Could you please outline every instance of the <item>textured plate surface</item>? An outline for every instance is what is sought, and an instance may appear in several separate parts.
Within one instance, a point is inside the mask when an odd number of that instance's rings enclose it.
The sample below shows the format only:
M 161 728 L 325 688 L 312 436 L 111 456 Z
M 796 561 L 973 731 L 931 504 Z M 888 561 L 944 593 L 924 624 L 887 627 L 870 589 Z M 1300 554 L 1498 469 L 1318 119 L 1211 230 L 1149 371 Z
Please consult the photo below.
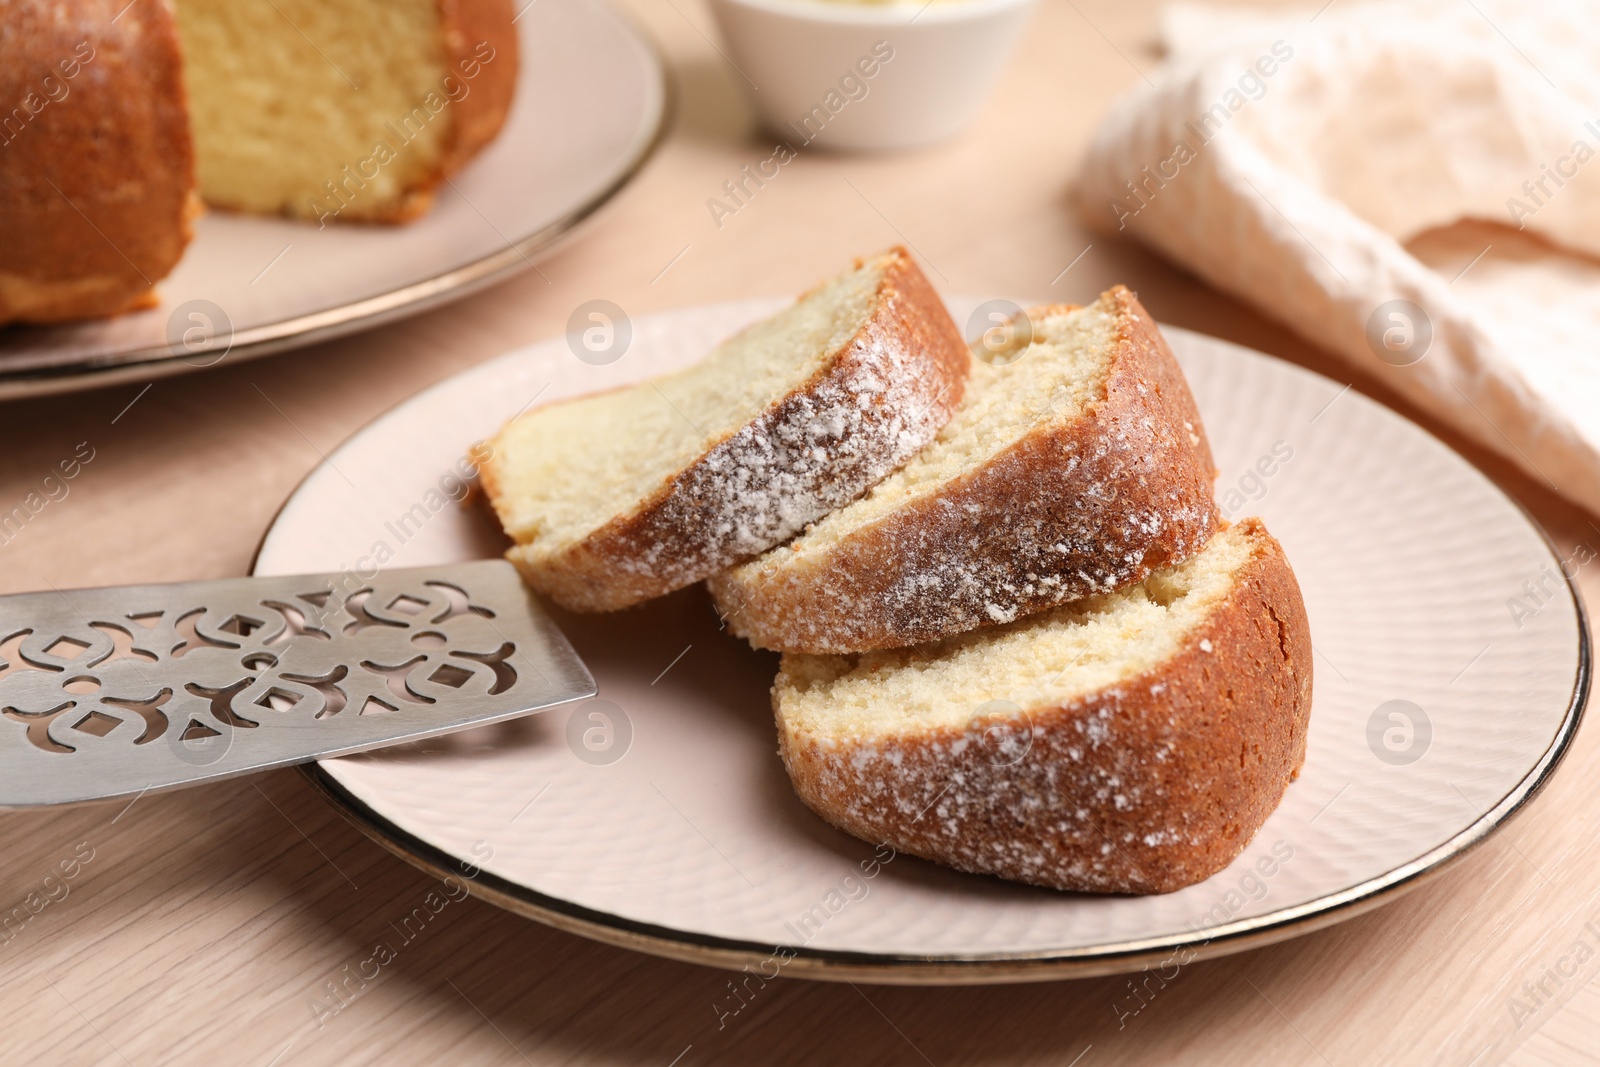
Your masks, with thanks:
M 1192 382 L 1220 467 L 1219 498 L 1229 519 L 1259 513 L 1283 543 L 1304 590 L 1316 651 L 1316 683 L 1307 765 L 1279 808 L 1235 865 L 1204 883 L 1163 897 L 1094 898 L 1027 888 L 882 853 L 821 823 L 793 796 L 777 755 L 767 695 L 777 660 L 726 635 L 699 589 L 613 616 L 556 615 L 599 684 L 598 700 L 440 742 L 320 763 L 313 777 L 382 842 L 428 868 L 472 876 L 475 892 L 549 923 L 650 951 L 739 967 L 783 949 L 785 973 L 891 981 L 1002 981 L 1129 969 L 1166 959 L 1179 944 L 1211 955 L 1299 933 L 1373 907 L 1479 841 L 1523 802 L 1554 765 L 1577 723 L 1588 645 L 1580 608 L 1548 543 L 1517 507 L 1460 457 L 1401 417 L 1334 382 L 1239 347 L 1172 328 L 1166 331 Z M 621 383 L 689 362 L 773 302 L 752 302 L 672 312 L 633 323 L 632 343 L 616 363 L 592 367 L 557 339 L 496 359 L 422 393 L 356 434 L 291 497 L 261 547 L 259 573 L 332 569 L 387 550 L 399 566 L 493 554 L 504 545 L 487 513 L 446 508 L 402 544 L 391 527 L 461 454 L 536 396 L 543 402 Z M 977 302 L 952 301 L 959 323 Z
M 210 211 L 198 221 L 194 240 L 171 275 L 156 286 L 161 305 L 151 310 L 73 325 L 0 328 L 0 397 L 82 388 L 191 370 L 307 344 L 423 310 L 524 269 L 610 198 L 641 166 L 658 140 L 667 115 L 663 64 L 643 35 L 599 0 L 542 0 L 517 4 L 521 64 L 515 101 L 499 138 L 440 189 L 433 211 L 407 226 L 329 225 Z

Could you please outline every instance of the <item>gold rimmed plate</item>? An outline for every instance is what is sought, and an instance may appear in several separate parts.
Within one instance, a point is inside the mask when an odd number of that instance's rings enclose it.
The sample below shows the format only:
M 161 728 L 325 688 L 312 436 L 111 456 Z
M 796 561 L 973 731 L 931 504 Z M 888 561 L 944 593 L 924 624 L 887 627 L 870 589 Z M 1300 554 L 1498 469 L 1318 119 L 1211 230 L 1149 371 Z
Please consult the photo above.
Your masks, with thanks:
M 908 983 L 1010 982 L 1176 965 L 1302 934 L 1374 908 L 1446 868 L 1528 802 L 1558 764 L 1578 724 L 1588 683 L 1589 645 L 1583 613 L 1554 550 L 1522 510 L 1461 457 L 1407 420 L 1335 382 L 1237 346 L 1170 327 L 1166 333 L 1191 380 L 1220 467 L 1219 500 L 1228 519 L 1259 513 L 1284 545 L 1304 590 L 1317 657 L 1307 765 L 1278 808 L 1235 864 L 1203 883 L 1162 897 L 1099 897 L 1058 893 L 952 871 L 851 838 L 824 825 L 794 797 L 777 756 L 768 695 L 777 660 L 723 633 L 704 593 L 693 589 L 615 616 L 556 615 L 600 686 L 596 700 L 448 739 L 314 765 L 310 777 L 356 824 L 399 855 L 510 910 L 595 939 L 690 961 L 812 977 Z M 484 510 L 446 503 L 438 491 L 468 448 L 527 404 L 608 388 L 685 364 L 775 303 L 759 301 L 681 310 L 634 321 L 627 346 L 602 365 L 561 338 L 519 350 L 443 382 L 396 408 L 348 440 L 285 504 L 258 554 L 257 573 L 417 565 L 498 554 L 505 543 Z M 980 302 L 957 299 L 951 308 L 962 323 Z

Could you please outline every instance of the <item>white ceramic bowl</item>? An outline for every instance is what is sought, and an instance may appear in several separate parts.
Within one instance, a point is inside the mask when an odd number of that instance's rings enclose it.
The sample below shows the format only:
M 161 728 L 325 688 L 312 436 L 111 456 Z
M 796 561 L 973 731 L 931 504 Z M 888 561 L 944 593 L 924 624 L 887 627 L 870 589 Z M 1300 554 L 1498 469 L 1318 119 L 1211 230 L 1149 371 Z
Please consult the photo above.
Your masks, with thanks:
M 709 0 L 731 58 L 754 89 L 753 95 L 767 124 L 796 150 L 806 147 L 858 150 L 902 149 L 938 141 L 963 129 L 980 111 L 1020 37 L 1035 0 L 941 0 L 865 5 L 815 0 Z

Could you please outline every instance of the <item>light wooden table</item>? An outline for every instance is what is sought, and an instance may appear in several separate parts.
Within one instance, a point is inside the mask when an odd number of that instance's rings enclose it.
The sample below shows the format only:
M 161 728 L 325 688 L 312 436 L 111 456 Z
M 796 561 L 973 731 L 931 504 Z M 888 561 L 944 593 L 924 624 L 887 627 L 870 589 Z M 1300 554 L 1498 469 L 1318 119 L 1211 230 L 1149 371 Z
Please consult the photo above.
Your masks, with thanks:
M 431 882 L 348 825 L 291 771 L 107 807 L 0 816 L 0 911 L 22 903 L 63 860 L 81 859 L 64 895 L 0 944 L 0 1064 L 313 1063 L 903 1063 L 907 1064 L 1364 1063 L 1592 1063 L 1600 996 L 1588 983 L 1600 966 L 1600 904 L 1595 825 L 1600 809 L 1600 734 L 1588 730 L 1533 809 L 1443 877 L 1380 911 L 1307 938 L 1191 967 L 1120 1029 L 1112 1003 L 1125 991 L 1123 978 L 975 989 L 858 988 L 785 980 L 720 1033 L 712 1004 L 725 992 L 725 974 L 592 944 L 471 901 L 452 904 L 352 1003 L 320 1027 L 308 1005 L 422 899 Z M 636 315 L 699 302 L 794 292 L 835 271 L 851 256 L 905 240 L 946 292 L 1087 299 L 1116 280 L 1131 284 L 1158 318 L 1254 346 L 1349 381 L 1348 371 L 1260 316 L 1133 245 L 1086 234 L 1066 207 L 1067 186 L 1090 130 L 1109 101 L 1152 67 L 1153 0 L 1046 0 L 1015 64 L 975 132 L 938 150 L 880 158 L 803 155 L 718 229 L 705 203 L 726 180 L 769 154 L 700 2 L 635 0 L 636 13 L 670 58 L 678 94 L 672 136 L 641 176 L 579 241 L 522 278 L 427 316 L 310 350 L 158 382 L 129 409 L 141 386 L 0 406 L 0 505 L 19 501 L 56 462 L 87 440 L 96 458 L 0 555 L 0 590 L 242 575 L 278 504 L 323 454 L 375 415 L 424 386 L 522 343 L 557 334 L 578 302 L 604 296 Z M 1464 448 L 1539 518 L 1564 547 L 1600 539 L 1589 519 L 1477 450 Z M 1516 1025 L 1509 1000 L 1543 984 L 1537 1007 Z M 1591 599 L 1600 583 L 1593 566 L 1579 576 Z M 1357 388 L 1393 399 L 1360 377 Z

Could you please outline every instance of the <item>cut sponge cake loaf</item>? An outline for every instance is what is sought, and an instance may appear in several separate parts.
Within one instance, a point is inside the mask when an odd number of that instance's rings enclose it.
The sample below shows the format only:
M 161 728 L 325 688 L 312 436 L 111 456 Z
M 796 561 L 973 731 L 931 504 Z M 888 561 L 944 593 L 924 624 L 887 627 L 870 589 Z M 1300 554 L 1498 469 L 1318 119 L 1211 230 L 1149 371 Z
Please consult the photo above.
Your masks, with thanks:
M 510 107 L 519 61 L 511 0 L 176 0 L 199 182 L 208 203 L 239 210 L 320 219 L 398 221 L 416 217 L 430 206 L 436 186 L 497 134 Z
M 0 217 L 0 321 L 51 322 L 114 314 L 155 304 L 154 285 L 175 266 L 189 241 L 200 201 L 231 209 L 316 219 L 403 221 L 426 210 L 436 186 L 496 135 L 510 107 L 519 66 L 512 0 L 10 0 L 0 5 Z
M 903 248 L 870 259 L 813 290 L 789 308 L 722 343 L 707 358 L 686 370 L 624 389 L 548 405 L 510 423 L 492 443 L 492 459 L 482 466 L 482 483 L 514 545 L 508 555 L 535 589 L 574 611 L 611 611 L 690 584 L 768 549 L 863 492 L 930 442 L 963 396 L 969 356 L 942 303 Z
M 53 322 L 80 316 L 111 314 L 153 304 L 152 283 L 172 270 L 191 237 L 191 219 L 199 212 L 181 66 L 182 57 L 170 9 L 163 3 L 127 4 L 126 0 L 76 0 L 71 4 L 23 0 L 0 7 L 0 302 L 0 325 L 10 321 Z
M 928 448 L 861 499 L 823 519 L 796 540 L 712 580 L 711 592 L 733 631 L 760 647 L 813 653 L 848 652 L 903 646 L 1017 618 L 1080 597 L 1122 587 L 1201 549 L 1217 526 L 1212 459 L 1188 385 L 1152 319 L 1130 291 L 1118 285 L 1087 308 L 1056 306 L 1034 309 L 1013 335 L 1016 350 L 975 362 L 964 402 Z
M 1218 533 L 1201 553 L 1130 588 L 1013 623 L 916 648 L 845 656 L 784 655 L 774 692 L 781 754 L 799 796 L 824 819 L 851 834 L 959 868 L 1066 890 L 1145 893 L 1171 891 L 1209 877 L 1238 855 L 1277 804 L 1303 762 L 1312 685 L 1312 648 L 1299 588 L 1282 550 L 1256 519 Z

